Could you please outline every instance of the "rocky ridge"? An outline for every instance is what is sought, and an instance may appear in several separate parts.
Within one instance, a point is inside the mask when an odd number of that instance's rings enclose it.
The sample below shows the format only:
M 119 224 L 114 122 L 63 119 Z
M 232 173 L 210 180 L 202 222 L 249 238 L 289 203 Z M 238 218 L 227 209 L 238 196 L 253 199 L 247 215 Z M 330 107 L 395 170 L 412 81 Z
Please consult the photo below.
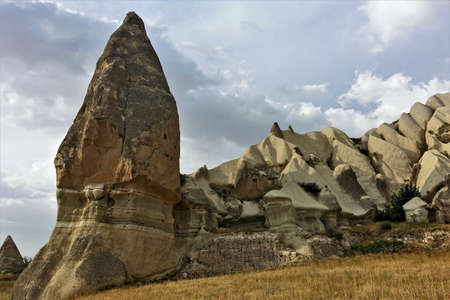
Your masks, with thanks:
M 40 250 L 29 267 L 23 272 L 14 287 L 12 299 L 64 299 L 81 292 L 88 292 L 114 285 L 141 280 L 157 279 L 175 267 L 179 260 L 176 252 L 172 208 L 180 199 L 179 154 L 179 125 L 176 103 L 170 91 L 158 58 L 147 36 L 143 21 L 134 13 L 128 13 L 122 24 L 111 36 L 97 64 L 82 106 L 58 151 L 55 160 L 57 179 L 57 223 L 48 243 Z
M 204 166 L 194 173 L 179 175 L 179 128 L 176 104 L 171 94 L 157 56 L 146 34 L 143 22 L 135 13 L 129 13 L 123 23 L 111 37 L 97 65 L 82 106 L 58 151 L 56 158 L 58 215 L 57 223 L 50 239 L 15 284 L 12 299 L 63 299 L 119 284 L 174 278 L 187 278 L 268 268 L 302 259 L 343 255 L 353 240 L 340 232 L 351 226 L 373 221 L 376 210 L 388 205 L 392 193 L 405 183 L 416 184 L 422 195 L 406 206 L 408 218 L 423 221 L 449 223 L 450 209 L 449 191 L 450 93 L 433 95 L 424 104 L 417 102 L 395 122 L 372 129 L 360 138 L 350 138 L 341 130 L 331 127 L 303 134 L 295 132 L 291 126 L 284 131 L 274 122 L 268 136 L 245 150 L 242 156 L 211 169 Z
M 13 278 L 17 276 L 25 267 L 23 259 L 16 245 L 11 236 L 8 235 L 0 248 L 0 280 L 4 276 L 8 278 L 12 276 Z
M 227 231 L 238 232 L 266 231 L 277 234 L 280 243 L 278 248 L 289 252 L 291 257 L 304 256 L 321 256 L 325 250 L 331 255 L 340 254 L 345 246 L 319 234 L 373 221 L 376 209 L 383 209 L 390 201 L 391 194 L 407 183 L 417 185 L 423 199 L 415 198 L 403 206 L 408 221 L 449 223 L 450 200 L 448 191 L 450 184 L 450 162 L 448 149 L 450 132 L 450 93 L 433 95 L 423 104 L 418 102 L 413 105 L 409 113 L 401 115 L 400 119 L 390 124 L 384 124 L 367 132 L 362 138 L 352 139 L 339 129 L 327 127 L 320 131 L 297 134 L 290 125 L 287 130 L 281 130 L 278 124 L 274 123 L 268 136 L 258 143 L 247 148 L 241 157 L 209 170 L 204 165 L 195 173 L 183 176 L 181 192 L 181 202 L 175 206 L 175 230 L 178 240 L 186 242 L 180 246 L 198 268 L 203 247 Z M 311 233 L 318 233 L 316 237 L 311 237 Z

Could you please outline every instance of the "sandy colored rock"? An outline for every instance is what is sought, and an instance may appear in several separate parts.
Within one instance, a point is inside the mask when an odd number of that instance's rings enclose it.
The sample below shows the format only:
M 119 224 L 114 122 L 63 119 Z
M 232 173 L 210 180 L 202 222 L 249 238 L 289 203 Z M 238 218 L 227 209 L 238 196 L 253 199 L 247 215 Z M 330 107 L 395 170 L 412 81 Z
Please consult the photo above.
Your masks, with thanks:
M 398 129 L 400 133 L 401 133 L 406 137 L 418 143 L 419 147 L 423 148 L 425 144 L 425 135 L 424 129 L 419 126 L 416 121 L 412 118 L 410 114 L 402 113 L 400 117 L 398 125 L 399 127 Z
M 411 117 L 415 120 L 420 127 L 425 130 L 427 122 L 428 122 L 433 114 L 434 110 L 430 107 L 419 102 L 417 102 L 411 107 L 410 112 Z
M 329 143 L 332 144 L 336 140 L 344 144 L 349 147 L 353 148 L 354 147 L 353 143 L 349 137 L 342 131 L 336 128 L 328 126 L 329 127 L 324 127 L 320 132 L 324 134 L 328 139 Z
M 283 136 L 280 128 L 277 122 L 274 122 L 270 131 L 270 135 L 271 134 L 279 138 L 283 138 Z
M 434 96 L 439 99 L 444 106 L 450 106 L 450 92 L 446 92 L 448 93 L 439 93 Z
M 326 163 L 331 156 L 332 152 L 332 147 L 328 140 L 327 136 L 320 132 L 316 131 L 309 132 L 304 134 L 294 133 L 286 129 L 283 133 L 283 137 L 285 141 L 297 147 L 302 157 L 308 158 L 312 155 L 318 158 L 321 163 Z
M 428 149 L 435 149 L 449 156 L 450 152 L 450 106 L 446 107 L 441 107 L 436 110 L 431 118 L 428 123 L 426 133 L 426 142 L 428 146 Z
M 367 195 L 369 195 L 379 207 L 383 206 L 386 201 L 385 198 L 377 187 L 374 177 L 375 175 L 375 171 L 372 166 L 368 157 L 363 154 L 353 146 L 349 146 L 335 139 L 332 144 L 333 148 L 333 153 L 330 161 L 333 168 L 343 163 L 349 164 L 356 175 L 359 183 Z
M 22 257 L 18 249 L 11 236 L 8 235 L 0 248 L 0 274 L 6 274 L 11 273 L 16 274 L 21 272 L 24 268 L 24 262 Z
M 12 299 L 65 299 L 81 292 L 90 292 L 103 288 L 124 283 L 163 277 L 177 266 L 179 259 L 175 248 L 172 207 L 180 198 L 179 155 L 179 134 L 178 115 L 175 101 L 170 91 L 158 58 L 146 34 L 144 23 L 135 13 L 128 13 L 121 26 L 112 34 L 98 62 L 82 106 L 59 149 L 55 159 L 57 178 L 57 196 L 58 206 L 57 223 L 48 243 L 43 247 L 17 281 L 13 290 Z
M 357 180 L 356 175 L 349 164 L 341 164 L 334 169 L 333 175 L 345 191 L 354 198 L 359 199 L 363 196 L 366 196 L 366 194 L 362 188 Z
M 264 207 L 266 219 L 266 226 L 275 231 L 288 231 L 293 230 L 296 226 L 296 212 L 292 204 L 291 199 L 284 197 L 273 197 L 265 199 L 264 203 Z
M 379 137 L 378 133 L 377 132 L 377 128 L 373 128 L 369 130 L 361 137 L 361 142 L 362 150 L 367 151 L 368 151 L 368 145 L 369 137 L 373 135 L 374 136 Z
M 407 222 L 411 222 L 428 223 L 428 216 L 427 203 L 420 198 L 419 197 L 415 197 L 402 206 L 405 213 L 406 219 Z
M 403 116 L 404 120 L 382 125 L 366 133 L 361 139 L 356 138 L 350 139 L 344 132 L 328 126 L 320 132 L 296 133 L 291 127 L 284 131 L 275 124 L 270 134 L 258 143 L 247 148 L 241 157 L 222 164 L 212 169 L 201 168 L 196 173 L 183 176 L 183 202 L 177 206 L 175 213 L 177 236 L 184 241 L 178 244 L 188 252 L 187 260 L 196 261 L 207 248 L 208 253 L 218 251 L 210 248 L 212 236 L 221 235 L 223 231 L 246 232 L 250 229 L 265 232 L 280 236 L 280 248 L 288 247 L 281 252 L 317 256 L 313 245 L 304 239 L 305 231 L 314 236 L 315 231 L 367 222 L 374 219 L 375 206 L 382 208 L 403 183 L 414 182 L 419 177 L 421 153 L 424 139 L 423 124 L 428 125 L 430 109 L 417 103 L 409 115 Z M 426 205 L 409 210 L 408 220 L 423 222 L 428 221 Z M 251 245 L 240 245 L 243 254 Z M 416 131 L 422 135 L 422 140 L 416 135 Z M 179 206 L 185 206 L 178 215 Z M 332 242 L 323 247 L 329 249 Z M 236 252 L 232 250 L 223 250 L 227 256 L 228 251 Z M 412 123 L 412 128 L 407 127 Z
M 338 183 L 333 175 L 333 171 L 325 164 L 320 164 L 312 166 L 300 156 L 296 156 L 288 163 L 281 173 L 280 180 L 283 186 L 291 182 L 297 183 L 315 183 L 322 189 L 328 189 L 336 198 L 336 200 L 343 214 L 354 217 L 364 215 L 367 211 L 359 204 L 359 198 L 354 198 L 345 191 L 339 183 Z
M 267 193 L 264 197 L 264 201 L 266 204 L 271 202 L 283 200 L 289 202 L 289 200 L 296 213 L 295 221 L 297 225 L 306 230 L 325 230 L 324 226 L 320 219 L 325 212 L 329 210 L 326 206 L 320 203 L 316 200 L 304 190 L 295 182 L 289 182 L 280 190 L 273 190 Z
M 446 177 L 450 172 L 450 159 L 446 156 L 436 150 L 432 150 L 426 151 L 419 162 L 419 172 L 417 178 L 417 186 L 424 200 L 431 202 L 434 195 L 446 182 Z
M 430 107 L 434 110 L 438 109 L 440 107 L 444 106 L 443 102 L 436 96 L 438 95 L 434 95 L 430 97 L 429 97 L 426 102 L 426 105 Z
M 437 192 L 433 198 L 431 207 L 434 211 L 435 215 L 435 222 L 440 223 L 450 223 L 450 175 L 447 175 L 446 185 Z
M 409 180 L 412 172 L 412 169 L 409 162 L 409 158 L 403 150 L 396 146 L 372 135 L 371 135 L 368 142 L 369 152 L 377 168 L 380 172 L 387 180 L 396 182 L 401 183 Z
M 408 156 L 411 163 L 415 163 L 419 160 L 421 153 L 418 146 L 416 141 L 406 137 L 400 134 L 394 129 L 390 126 L 385 123 L 378 127 L 377 132 L 384 140 L 402 149 Z

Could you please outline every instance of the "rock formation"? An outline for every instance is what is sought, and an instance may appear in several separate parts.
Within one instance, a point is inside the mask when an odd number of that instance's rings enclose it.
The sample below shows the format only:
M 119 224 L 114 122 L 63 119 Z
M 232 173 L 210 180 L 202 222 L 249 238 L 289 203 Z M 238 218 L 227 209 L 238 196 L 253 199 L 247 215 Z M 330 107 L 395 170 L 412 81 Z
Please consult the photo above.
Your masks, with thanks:
M 422 199 L 417 197 L 404 205 L 408 221 L 427 222 L 434 216 L 432 221 L 449 222 L 450 211 L 449 186 L 450 163 L 448 150 L 450 139 L 450 93 L 432 96 L 425 104 L 415 103 L 408 114 L 402 114 L 399 120 L 370 130 L 361 139 L 352 139 L 339 129 L 327 127 L 318 132 L 297 133 L 290 127 L 286 130 L 281 130 L 278 124 L 274 123 L 268 136 L 255 145 L 246 149 L 241 157 L 209 170 L 204 166 L 193 174 L 183 175 L 182 200 L 175 208 L 175 220 L 177 243 L 189 262 L 184 268 L 186 274 L 196 275 L 195 270 L 215 270 L 214 265 L 202 263 L 202 251 L 209 248 L 225 235 L 231 240 L 234 235 L 225 232 L 246 232 L 248 237 L 260 235 L 256 231 L 268 231 L 278 237 L 276 246 L 269 246 L 265 241 L 264 246 L 279 249 L 279 256 L 288 251 L 287 257 L 333 255 L 339 253 L 340 246 L 332 241 L 307 234 L 336 230 L 340 227 L 374 220 L 375 209 L 383 209 L 390 201 L 390 196 L 404 184 L 412 183 L 418 186 Z M 245 262 L 253 256 L 242 246 L 241 253 Z M 253 264 L 263 268 L 268 263 L 263 258 Z M 234 246 L 228 249 L 226 244 L 220 247 L 224 253 L 234 252 Z M 215 261 L 221 261 L 220 255 L 215 254 Z M 277 260 L 285 261 L 285 257 Z M 237 234 L 236 239 L 241 240 Z
M 302 134 L 295 132 L 291 126 L 283 131 L 275 122 L 266 138 L 246 149 L 242 156 L 211 169 L 204 166 L 193 174 L 179 175 L 179 130 L 177 110 L 158 59 L 146 35 L 144 24 L 136 14 L 129 13 L 123 23 L 111 37 L 99 61 L 82 106 L 58 151 L 56 158 L 58 215 L 57 223 L 50 239 L 19 278 L 14 288 L 12 299 L 64 299 L 74 295 L 125 283 L 169 278 L 189 278 L 272 267 L 303 257 L 323 257 L 343 254 L 352 245 L 336 232 L 341 228 L 373 220 L 377 209 L 384 208 L 393 193 L 406 183 L 414 183 L 422 195 L 406 204 L 408 220 L 425 221 L 432 217 L 441 222 L 450 222 L 449 190 L 450 93 L 433 95 L 425 104 L 417 103 L 397 121 L 372 129 L 360 138 L 350 138 L 341 130 L 330 127 Z
M 12 238 L 8 235 L 5 240 L 0 249 L 0 274 L 17 274 L 21 272 L 24 268 L 24 262 L 22 257 L 17 247 Z
M 134 13 L 128 13 L 121 26 L 112 34 L 98 62 L 82 106 L 58 151 L 55 160 L 57 179 L 57 200 L 58 204 L 57 223 L 48 243 L 42 248 L 15 284 L 11 299 L 63 299 L 74 295 L 128 282 L 161 278 L 176 267 L 179 259 L 175 250 L 172 208 L 180 199 L 179 154 L 179 120 L 175 101 L 170 91 L 158 58 L 147 36 L 143 21 Z
M 407 222 L 411 222 L 428 223 L 428 216 L 427 203 L 420 198 L 419 197 L 415 197 L 402 206 L 405 213 L 406 220 Z

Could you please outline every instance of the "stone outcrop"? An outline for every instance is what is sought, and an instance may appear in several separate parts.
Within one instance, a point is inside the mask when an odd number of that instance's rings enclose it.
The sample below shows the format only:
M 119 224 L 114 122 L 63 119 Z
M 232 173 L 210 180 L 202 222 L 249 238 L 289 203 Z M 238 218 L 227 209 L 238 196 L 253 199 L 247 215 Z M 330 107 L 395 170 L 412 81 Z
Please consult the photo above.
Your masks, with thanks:
M 418 164 L 418 173 L 416 183 L 422 196 L 424 200 L 431 201 L 435 193 L 444 185 L 446 181 L 446 177 L 450 172 L 450 159 L 446 156 L 438 151 L 433 149 L 428 151 L 424 153 Z
M 428 100 L 436 105 L 415 103 L 408 114 L 402 114 L 399 121 L 389 124 L 385 123 L 369 131 L 360 139 L 352 139 L 339 129 L 327 127 L 318 132 L 299 134 L 291 128 L 282 131 L 277 122 L 273 125 L 268 136 L 245 150 L 241 157 L 210 169 L 203 167 L 193 174 L 183 175 L 182 204 L 178 205 L 180 217 L 175 217 L 176 231 L 179 244 L 190 261 L 199 254 L 208 242 L 230 230 L 236 232 L 252 230 L 267 231 L 281 236 L 279 249 L 294 251 L 295 255 L 312 255 L 314 247 L 311 240 L 305 239 L 301 232 L 322 232 L 374 219 L 375 209 L 381 209 L 390 202 L 392 193 L 397 192 L 403 184 L 413 183 L 419 188 L 422 196 L 407 203 L 405 209 L 408 220 L 418 222 L 427 222 L 434 217 L 442 222 L 447 222 L 448 205 L 447 200 L 448 192 L 443 186 L 450 167 L 446 150 L 448 144 L 447 135 L 449 114 L 443 100 L 447 94 L 442 94 Z M 196 260 L 194 267 L 208 269 L 206 265 Z
M 23 259 L 18 249 L 11 236 L 8 235 L 0 248 L 0 275 L 12 273 L 10 274 L 17 274 L 21 272 L 25 267 Z
M 128 13 L 121 26 L 112 34 L 98 62 L 82 106 L 58 151 L 55 160 L 57 179 L 57 200 L 58 204 L 57 223 L 48 243 L 43 247 L 17 281 L 12 294 L 12 299 L 64 299 L 74 295 L 128 282 L 161 278 L 176 268 L 179 262 L 175 242 L 172 208 L 180 199 L 179 152 L 179 124 L 176 103 L 170 91 L 158 58 L 147 36 L 143 21 L 134 13 Z
M 445 177 L 450 171 L 450 162 L 449 158 L 450 146 L 450 102 L 450 93 L 432 95 L 424 104 L 417 102 L 411 108 L 409 113 L 402 114 L 399 120 L 389 124 L 384 123 L 380 127 L 369 130 L 362 138 L 362 149 L 367 149 L 372 163 L 377 173 L 383 177 L 385 188 L 387 192 L 386 199 L 393 192 L 397 191 L 402 184 L 411 183 L 417 185 L 424 200 L 428 203 L 432 202 L 433 197 L 445 181 Z
M 430 119 L 427 125 L 427 129 L 425 137 L 429 149 L 435 149 L 444 154 L 448 157 L 450 156 L 450 106 L 448 107 L 441 107 L 436 110 Z
M 405 213 L 406 220 L 407 222 L 411 222 L 428 223 L 428 216 L 427 203 L 420 198 L 419 197 L 415 197 L 402 206 Z
M 432 211 L 434 214 L 434 219 L 430 220 L 439 223 L 450 223 L 450 173 L 446 179 L 446 183 L 435 195 L 432 201 L 431 205 Z
M 413 199 L 404 206 L 408 220 L 424 222 L 434 218 L 440 222 L 449 222 L 449 191 L 450 93 L 433 95 L 425 104 L 415 103 L 409 112 L 401 115 L 398 121 L 371 129 L 360 138 L 350 138 L 341 130 L 331 127 L 303 134 L 295 132 L 291 126 L 284 130 L 275 122 L 267 136 L 244 151 L 241 156 L 211 169 L 203 166 L 193 173 L 179 175 L 180 138 L 177 109 L 157 56 L 146 34 L 143 22 L 135 13 L 129 13 L 123 23 L 111 37 L 99 60 L 83 104 L 55 157 L 58 208 L 57 223 L 50 239 L 15 284 L 12 299 L 63 299 L 120 284 L 169 278 L 189 278 L 273 267 L 296 260 L 341 255 L 350 247 L 349 241 L 339 239 L 339 231 L 354 225 L 374 220 L 375 211 L 389 205 L 391 194 L 407 183 L 416 184 L 422 197 Z

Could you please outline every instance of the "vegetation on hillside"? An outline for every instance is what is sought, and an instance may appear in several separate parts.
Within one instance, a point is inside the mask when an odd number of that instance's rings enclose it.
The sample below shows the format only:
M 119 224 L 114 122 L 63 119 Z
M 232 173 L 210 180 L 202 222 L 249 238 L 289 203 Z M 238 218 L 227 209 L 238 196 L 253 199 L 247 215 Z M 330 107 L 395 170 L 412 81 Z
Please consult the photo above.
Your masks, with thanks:
M 403 209 L 403 205 L 407 203 L 407 202 L 415 197 L 420 197 L 420 193 L 417 187 L 410 183 L 402 186 L 398 192 L 392 194 L 391 204 L 383 210 L 378 210 L 376 214 L 376 221 L 382 221 L 403 222 L 406 220 L 405 213 Z
M 312 194 L 317 195 L 321 192 L 321 188 L 315 183 L 313 182 L 302 182 L 297 184 L 301 187 L 307 192 Z
M 80 300 L 106 300 L 119 299 L 124 300 L 161 299 L 313 299 L 445 299 L 450 293 L 450 277 L 447 273 L 450 269 L 450 252 L 441 251 L 398 254 L 386 254 L 358 256 L 334 260 L 323 261 L 309 265 L 290 267 L 261 272 L 237 274 L 192 280 L 154 284 L 140 287 L 132 286 L 101 292 L 95 295 L 76 298 Z

